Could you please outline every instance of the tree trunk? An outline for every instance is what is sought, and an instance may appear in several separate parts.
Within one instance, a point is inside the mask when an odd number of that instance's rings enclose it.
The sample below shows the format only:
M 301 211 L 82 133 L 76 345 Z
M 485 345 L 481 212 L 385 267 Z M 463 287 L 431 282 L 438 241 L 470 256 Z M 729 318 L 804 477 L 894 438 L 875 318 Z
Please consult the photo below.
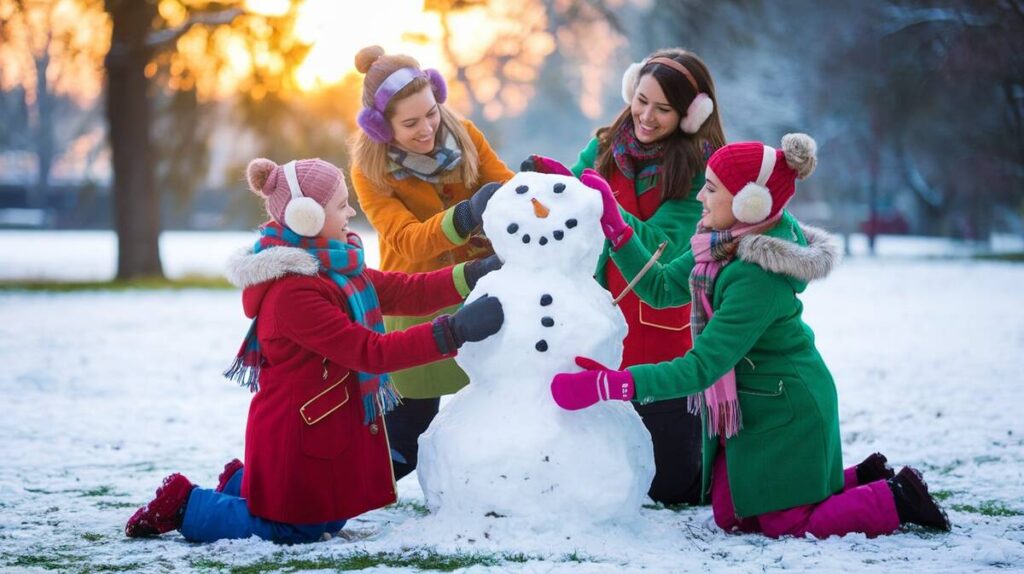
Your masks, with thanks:
M 112 186 L 115 229 L 118 237 L 118 258 L 117 279 L 163 276 L 159 253 L 160 217 L 160 197 L 155 187 L 150 146 L 150 118 L 149 83 L 145 75 L 145 68 L 150 58 L 150 51 L 145 41 L 157 12 L 155 3 L 148 0 L 106 0 L 105 5 L 113 23 L 111 47 L 105 61 L 107 77 L 106 110 L 112 156 L 113 176 Z
M 29 207 L 45 207 L 47 197 L 49 190 L 49 182 L 54 153 L 53 98 L 49 90 L 47 74 L 49 68 L 50 58 L 49 54 L 50 42 L 48 38 L 42 54 L 35 58 L 37 80 L 36 93 L 37 125 L 35 141 L 38 169 L 36 185 L 29 197 Z

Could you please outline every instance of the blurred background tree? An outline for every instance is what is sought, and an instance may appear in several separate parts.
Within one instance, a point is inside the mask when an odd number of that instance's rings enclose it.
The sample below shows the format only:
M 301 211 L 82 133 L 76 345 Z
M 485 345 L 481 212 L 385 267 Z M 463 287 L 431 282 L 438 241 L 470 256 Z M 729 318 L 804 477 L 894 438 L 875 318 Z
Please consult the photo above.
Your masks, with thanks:
M 381 0 L 366 6 L 326 0 L 0 0 L 0 202 L 5 181 L 31 176 L 27 205 L 43 205 L 54 177 L 110 186 L 120 250 L 119 277 L 160 274 L 158 239 L 163 225 L 209 228 L 256 224 L 263 215 L 248 194 L 216 191 L 244 189 L 243 164 L 257 155 L 278 160 L 318 156 L 348 168 L 347 142 L 354 133 L 362 80 L 352 64 L 357 49 L 372 44 L 412 55 L 449 77 L 452 104 L 480 125 L 505 161 L 514 168 L 528 153 L 541 153 L 571 163 L 597 127 L 609 124 L 622 107 L 619 82 L 626 65 L 663 46 L 682 46 L 701 54 L 713 72 L 728 139 L 776 142 L 787 131 L 805 131 L 818 139 L 821 158 L 818 173 L 804 184 L 793 208 L 800 217 L 850 233 L 910 232 L 984 239 L 994 230 L 1024 234 L 1024 9 L 1021 1 L 947 0 L 773 0 Z

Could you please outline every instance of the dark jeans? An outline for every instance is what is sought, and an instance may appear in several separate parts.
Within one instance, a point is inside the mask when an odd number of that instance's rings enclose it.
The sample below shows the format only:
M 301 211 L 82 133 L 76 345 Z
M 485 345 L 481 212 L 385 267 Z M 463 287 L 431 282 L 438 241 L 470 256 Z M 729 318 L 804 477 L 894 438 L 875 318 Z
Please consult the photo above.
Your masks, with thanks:
M 418 438 L 428 427 L 439 411 L 439 398 L 416 399 L 404 398 L 399 406 L 385 416 L 385 420 L 391 451 L 392 462 L 396 481 L 412 472 L 416 468 L 418 459 Z
M 664 504 L 696 504 L 700 501 L 702 473 L 702 442 L 700 417 L 687 412 L 686 399 L 681 398 L 634 406 L 652 437 L 656 471 L 649 493 L 651 499 Z

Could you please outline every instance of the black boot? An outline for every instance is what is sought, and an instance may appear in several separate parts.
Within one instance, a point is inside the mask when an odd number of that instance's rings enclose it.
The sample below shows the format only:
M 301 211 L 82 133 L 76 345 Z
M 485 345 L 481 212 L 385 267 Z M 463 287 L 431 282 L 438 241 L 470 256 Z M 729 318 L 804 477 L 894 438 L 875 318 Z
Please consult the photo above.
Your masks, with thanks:
M 945 512 L 928 492 L 927 485 L 921 476 L 920 472 L 910 467 L 904 467 L 896 476 L 887 481 L 889 487 L 893 494 L 898 515 L 901 524 L 911 523 L 947 532 L 951 530 L 951 525 Z
M 877 452 L 870 455 L 855 467 L 858 484 L 865 485 L 880 480 L 887 480 L 893 478 L 895 474 L 894 470 L 888 465 L 886 457 L 880 453 Z

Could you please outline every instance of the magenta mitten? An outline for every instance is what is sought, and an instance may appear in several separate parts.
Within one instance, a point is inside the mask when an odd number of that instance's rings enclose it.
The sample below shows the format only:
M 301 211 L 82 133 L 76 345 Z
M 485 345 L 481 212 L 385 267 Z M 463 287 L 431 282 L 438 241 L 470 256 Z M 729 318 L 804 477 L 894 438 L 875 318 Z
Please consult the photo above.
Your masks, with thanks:
M 564 165 L 556 160 L 538 155 L 529 155 L 521 164 L 520 171 L 527 172 L 532 172 L 557 175 L 573 176 L 572 172 Z
M 629 240 L 633 231 L 623 218 L 616 200 L 608 182 L 597 171 L 587 168 L 580 177 L 581 182 L 587 186 L 600 192 L 602 197 L 603 212 L 601 218 L 601 224 L 605 237 L 611 242 L 614 249 L 618 249 Z
M 632 376 L 628 371 L 611 370 L 597 362 L 585 357 L 576 357 L 576 364 L 587 370 L 576 373 L 564 373 L 555 375 L 551 384 L 551 393 L 556 403 L 562 408 L 568 410 L 577 410 L 589 407 L 600 401 L 615 400 L 629 401 L 635 395 L 635 386 Z

